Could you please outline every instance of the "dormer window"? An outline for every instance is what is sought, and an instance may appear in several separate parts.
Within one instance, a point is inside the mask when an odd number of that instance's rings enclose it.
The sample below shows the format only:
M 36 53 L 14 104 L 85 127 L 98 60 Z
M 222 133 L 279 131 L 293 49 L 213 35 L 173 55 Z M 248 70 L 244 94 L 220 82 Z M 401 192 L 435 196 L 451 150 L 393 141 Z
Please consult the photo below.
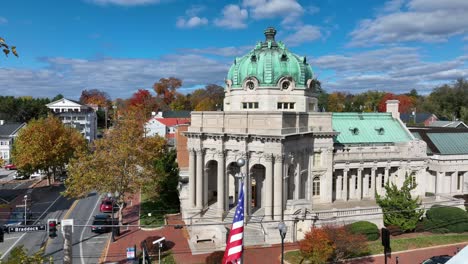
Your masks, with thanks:
M 374 129 L 377 131 L 378 135 L 384 135 L 385 131 L 386 130 L 382 127 L 378 127 Z
M 290 82 L 288 81 L 284 81 L 282 84 L 282 89 L 287 90 L 290 86 Z
M 257 60 L 257 57 L 254 53 L 251 57 L 251 61 L 254 62 L 258 61 Z
M 254 90 L 255 86 L 254 82 L 252 81 L 248 81 L 246 84 L 247 88 L 250 90 Z
M 281 61 L 287 61 L 287 55 L 286 54 L 282 54 L 281 57 Z
M 352 127 L 354 128 L 350 128 L 350 130 L 353 136 L 354 135 L 359 135 L 359 129 L 356 127 Z

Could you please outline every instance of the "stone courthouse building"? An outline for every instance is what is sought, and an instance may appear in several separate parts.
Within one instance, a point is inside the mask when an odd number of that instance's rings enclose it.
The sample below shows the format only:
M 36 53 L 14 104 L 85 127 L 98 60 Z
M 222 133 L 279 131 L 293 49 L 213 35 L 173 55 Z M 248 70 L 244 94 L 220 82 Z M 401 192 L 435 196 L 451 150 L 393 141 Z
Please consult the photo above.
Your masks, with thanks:
M 192 250 L 208 247 L 225 247 L 226 232 L 230 227 L 239 192 L 239 178 L 244 175 L 246 194 L 246 209 L 245 245 L 279 243 L 278 222 L 283 221 L 288 227 L 286 242 L 301 239 L 311 226 L 329 222 L 341 224 L 359 220 L 368 220 L 382 226 L 382 214 L 375 202 L 375 193 L 384 194 L 384 184 L 389 181 L 401 186 L 406 177 L 411 177 L 417 186 L 413 194 L 422 198 L 425 206 L 443 202 L 454 205 L 463 204 L 451 195 L 467 192 L 468 150 L 457 164 L 457 173 L 445 174 L 434 172 L 428 173 L 427 144 L 414 136 L 399 119 L 398 101 L 387 101 L 387 113 L 339 113 L 319 112 L 315 77 L 307 58 L 290 52 L 283 43 L 275 40 L 276 29 L 268 28 L 264 31 L 266 40 L 258 43 L 247 55 L 235 59 L 227 75 L 225 88 L 224 111 L 191 112 L 191 123 L 186 132 L 189 163 L 187 174 L 189 183 L 182 185 L 180 194 L 182 213 L 189 231 Z M 245 166 L 239 167 L 235 161 L 241 158 L 245 160 Z M 437 188 L 437 184 L 448 184 L 446 188 Z

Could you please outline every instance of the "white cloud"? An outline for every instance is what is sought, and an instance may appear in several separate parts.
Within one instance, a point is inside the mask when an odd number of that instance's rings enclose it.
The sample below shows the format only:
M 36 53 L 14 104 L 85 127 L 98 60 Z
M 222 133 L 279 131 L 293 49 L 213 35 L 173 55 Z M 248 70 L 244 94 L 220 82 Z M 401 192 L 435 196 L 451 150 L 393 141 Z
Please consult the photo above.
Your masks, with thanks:
M 192 17 L 196 16 L 201 12 L 204 10 L 205 10 L 205 6 L 199 5 L 196 5 L 192 6 L 188 9 L 187 9 L 185 13 L 186 13 L 187 16 Z
M 226 57 L 232 58 L 238 56 L 244 55 L 249 51 L 253 49 L 255 47 L 252 45 L 250 46 L 244 46 L 236 47 L 232 46 L 228 47 L 211 47 L 199 49 L 181 49 L 181 52 L 185 53 L 202 54 L 212 55 Z
M 311 25 L 303 25 L 295 28 L 295 32 L 289 35 L 284 38 L 284 42 L 290 46 L 297 46 L 303 43 L 310 42 L 320 38 L 322 35 L 319 27 Z
M 468 32 L 468 1 L 462 0 L 447 0 L 443 1 L 433 0 L 413 0 L 408 3 L 405 10 L 399 10 L 392 13 L 379 15 L 372 19 L 365 19 L 361 21 L 356 29 L 350 33 L 352 38 L 351 45 L 364 45 L 389 43 L 415 41 L 432 42 L 439 42 L 446 41 L 450 37 L 456 35 L 464 34 Z
M 386 2 L 381 10 L 383 12 L 395 12 L 400 10 L 405 2 L 405 0 L 390 0 Z
M 89 2 L 99 5 L 111 5 L 130 6 L 145 5 L 158 3 L 161 1 L 159 0 L 86 0 Z
M 139 88 L 151 89 L 153 83 L 163 77 L 174 76 L 183 80 L 185 87 L 192 87 L 196 85 L 204 85 L 208 83 L 215 83 L 222 84 L 231 62 L 220 61 L 197 55 L 172 54 L 156 59 L 125 59 L 107 58 L 92 60 L 57 57 L 40 59 L 48 67 L 39 69 L 32 69 L 0 68 L 0 87 L 2 87 L 2 94 L 16 96 L 29 95 L 37 97 L 52 97 L 59 93 L 71 98 L 78 98 L 82 90 L 98 87 L 109 94 L 113 98 L 127 98 Z
M 283 19 L 283 24 L 287 24 L 292 23 L 297 21 L 300 16 L 305 12 L 304 8 L 295 0 L 244 0 L 242 4 L 245 7 L 249 7 L 251 15 L 254 19 L 260 19 L 282 17 Z
M 8 22 L 8 20 L 4 17 L 0 17 L 0 25 L 5 24 L 9 23 Z
M 177 19 L 176 26 L 180 28 L 192 28 L 208 24 L 208 20 L 207 18 L 195 16 L 188 19 L 180 18 Z
M 222 13 L 222 17 L 214 20 L 214 24 L 219 27 L 234 29 L 246 28 L 247 26 L 245 22 L 248 16 L 248 13 L 246 9 L 242 9 L 237 5 L 228 5 L 223 8 Z
M 312 67 L 315 68 L 315 72 L 320 75 L 332 72 L 332 75 L 323 80 L 323 87 L 328 91 L 347 91 L 355 93 L 370 90 L 380 90 L 398 93 L 407 92 L 415 87 L 421 94 L 428 93 L 435 87 L 443 83 L 450 83 L 459 78 L 466 78 L 468 75 L 468 67 L 464 65 L 467 59 L 465 55 L 446 61 L 442 61 L 437 63 L 433 62 L 424 61 L 417 48 L 401 47 L 392 47 L 390 48 L 373 50 L 358 53 L 341 55 L 328 55 L 319 57 L 311 60 Z

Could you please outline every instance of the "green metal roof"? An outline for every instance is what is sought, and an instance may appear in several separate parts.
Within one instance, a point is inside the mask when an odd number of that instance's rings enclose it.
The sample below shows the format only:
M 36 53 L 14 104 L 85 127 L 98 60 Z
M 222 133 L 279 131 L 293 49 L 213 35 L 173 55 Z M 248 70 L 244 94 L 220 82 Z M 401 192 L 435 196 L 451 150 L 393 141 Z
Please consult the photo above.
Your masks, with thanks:
M 336 143 L 348 144 L 361 143 L 385 143 L 406 142 L 412 140 L 411 136 L 398 121 L 391 116 L 391 113 L 332 113 L 332 125 L 334 130 L 340 133 L 335 139 Z
M 427 135 L 437 148 L 440 152 L 441 155 L 447 155 L 468 154 L 468 133 L 427 133 Z
M 275 28 L 267 28 L 265 31 L 266 40 L 257 44 L 254 49 L 242 57 L 236 58 L 227 75 L 227 79 L 232 81 L 232 88 L 237 89 L 241 88 L 245 80 L 250 77 L 255 77 L 258 81 L 259 88 L 266 87 L 276 86 L 282 77 L 289 77 L 295 80 L 295 89 L 303 89 L 307 88 L 307 80 L 313 78 L 312 70 L 305 58 L 289 52 L 282 42 L 276 42 L 274 38 L 276 33 Z

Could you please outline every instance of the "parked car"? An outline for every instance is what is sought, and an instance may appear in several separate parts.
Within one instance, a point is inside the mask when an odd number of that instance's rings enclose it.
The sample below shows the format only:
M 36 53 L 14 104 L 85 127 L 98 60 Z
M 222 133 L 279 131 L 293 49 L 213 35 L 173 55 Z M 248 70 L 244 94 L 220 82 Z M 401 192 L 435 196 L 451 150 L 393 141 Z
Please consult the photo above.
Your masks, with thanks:
M 35 172 L 30 175 L 30 179 L 37 178 L 42 179 L 45 175 L 43 173 L 39 172 Z
M 444 264 L 450 260 L 451 258 L 451 256 L 447 255 L 441 255 L 439 256 L 434 256 L 422 262 L 422 264 Z
M 13 179 L 18 180 L 28 179 L 29 178 L 29 174 L 23 171 L 17 170 L 19 171 L 16 171 L 13 175 Z
M 17 169 L 16 165 L 12 164 L 8 164 L 3 167 L 7 170 L 16 170 Z
M 100 212 L 105 213 L 112 213 L 114 211 L 115 213 L 115 204 L 113 200 L 111 199 L 103 199 L 100 206 Z M 113 208 L 114 206 L 114 210 Z M 118 208 L 117 209 L 118 211 Z
M 106 214 L 98 214 L 94 216 L 94 219 L 92 223 L 91 230 L 92 232 L 99 233 L 111 232 L 112 219 L 110 215 Z

